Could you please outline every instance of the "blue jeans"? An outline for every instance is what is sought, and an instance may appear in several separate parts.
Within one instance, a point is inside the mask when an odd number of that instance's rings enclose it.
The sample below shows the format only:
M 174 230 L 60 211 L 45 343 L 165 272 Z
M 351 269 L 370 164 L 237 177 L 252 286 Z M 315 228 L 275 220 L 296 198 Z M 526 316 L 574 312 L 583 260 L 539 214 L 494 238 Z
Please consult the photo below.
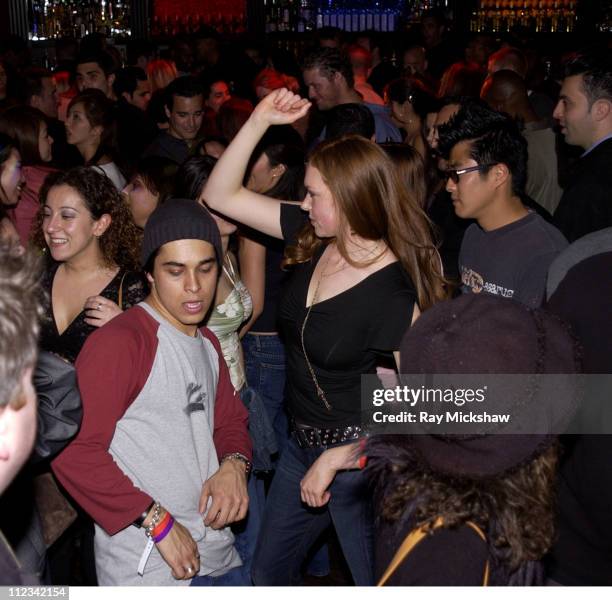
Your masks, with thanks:
M 189 586 L 241 586 L 250 585 L 250 583 L 246 583 L 243 566 L 240 566 L 232 569 L 223 575 L 217 577 L 203 576 L 194 576 Z
M 270 420 L 274 428 L 280 455 L 289 437 L 287 414 L 284 405 L 284 395 L 286 374 L 284 345 L 277 335 L 254 335 L 249 333 L 243 337 L 242 342 L 247 380 L 247 384 L 259 394 L 263 401 Z
M 368 485 L 361 470 L 350 470 L 338 472 L 330 487 L 331 499 L 325 507 L 314 509 L 304 504 L 300 497 L 300 482 L 310 467 L 327 447 L 301 449 L 292 437 L 288 442 L 277 467 L 268 496 L 262 524 L 252 567 L 252 577 L 255 585 L 294 585 L 300 582 L 302 565 L 310 548 L 323 531 L 333 524 L 355 585 L 373 585 L 373 531 L 371 501 Z
M 248 332 L 242 340 L 247 380 L 247 384 L 252 388 L 257 391 L 263 402 L 275 432 L 279 457 L 283 451 L 289 438 L 289 427 L 288 418 L 284 404 L 284 394 L 286 377 L 285 354 L 284 345 L 278 335 L 256 335 Z M 317 576 L 326 576 L 329 572 L 329 561 L 326 544 L 313 554 L 309 562 L 308 573 Z
M 239 585 L 252 585 L 251 576 L 251 571 L 255 548 L 260 530 L 265 501 L 264 481 L 251 472 L 248 482 L 249 508 L 245 520 L 232 525 L 232 532 L 234 533 L 235 541 L 234 545 L 244 563 L 239 569 L 243 578 L 243 582 Z

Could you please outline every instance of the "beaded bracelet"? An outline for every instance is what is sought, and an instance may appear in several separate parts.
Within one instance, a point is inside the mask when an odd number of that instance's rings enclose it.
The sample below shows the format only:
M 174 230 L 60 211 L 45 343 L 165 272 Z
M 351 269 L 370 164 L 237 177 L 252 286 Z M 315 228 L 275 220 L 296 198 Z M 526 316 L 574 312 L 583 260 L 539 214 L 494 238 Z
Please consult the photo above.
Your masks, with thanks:
M 226 460 L 239 460 L 245 464 L 245 471 L 247 475 L 251 472 L 252 465 L 248 458 L 244 455 L 240 453 L 236 452 L 236 453 L 227 454 L 222 457 L 220 461 L 220 465 Z
M 155 502 L 153 509 L 153 513 L 152 518 L 150 523 L 146 526 L 145 531 L 147 537 L 152 538 L 152 534 L 155 529 L 155 527 L 159 524 L 161 516 L 161 505 L 159 502 Z
M 174 524 L 174 518 L 171 516 L 169 516 L 169 521 L 161 531 L 155 536 L 153 536 L 153 540 L 155 544 L 160 543 L 168 534 L 172 528 Z

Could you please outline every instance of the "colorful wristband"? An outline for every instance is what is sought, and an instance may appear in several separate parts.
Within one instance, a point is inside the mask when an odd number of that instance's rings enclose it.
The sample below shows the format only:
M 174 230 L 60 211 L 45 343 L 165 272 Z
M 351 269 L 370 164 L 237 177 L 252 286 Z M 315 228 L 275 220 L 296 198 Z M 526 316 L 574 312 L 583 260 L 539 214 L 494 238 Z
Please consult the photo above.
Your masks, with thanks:
M 155 544 L 157 544 L 161 542 L 168 534 L 172 528 L 174 524 L 174 518 L 170 517 L 170 519 L 168 523 L 165 527 L 157 536 L 153 537 L 152 537 Z
M 172 517 L 167 511 L 160 521 L 155 527 L 152 532 L 151 535 L 154 539 L 165 529 L 169 522 Z

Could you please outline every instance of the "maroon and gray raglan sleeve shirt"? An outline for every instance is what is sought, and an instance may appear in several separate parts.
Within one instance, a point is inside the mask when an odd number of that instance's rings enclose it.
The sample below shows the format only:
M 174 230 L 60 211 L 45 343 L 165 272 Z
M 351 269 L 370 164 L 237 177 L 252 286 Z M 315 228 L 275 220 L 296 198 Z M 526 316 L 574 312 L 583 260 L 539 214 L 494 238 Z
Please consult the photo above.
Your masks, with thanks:
M 230 531 L 217 531 L 204 527 L 198 507 L 202 484 L 218 470 L 218 460 L 225 454 L 239 452 L 251 459 L 251 446 L 247 428 L 248 414 L 234 390 L 216 337 L 205 328 L 195 338 L 182 334 L 144 302 L 125 312 L 90 336 L 76 362 L 78 381 L 83 403 L 83 422 L 78 436 L 54 461 L 52 467 L 61 483 L 96 522 L 96 566 L 107 569 L 106 584 L 139 583 L 134 577 L 141 551 L 146 543 L 144 532 L 130 525 L 153 500 L 159 500 L 191 533 L 201 552 L 204 574 L 219 574 L 237 564 Z M 147 568 L 147 584 L 173 583 L 169 568 L 154 550 Z M 122 563 L 118 553 L 128 560 Z

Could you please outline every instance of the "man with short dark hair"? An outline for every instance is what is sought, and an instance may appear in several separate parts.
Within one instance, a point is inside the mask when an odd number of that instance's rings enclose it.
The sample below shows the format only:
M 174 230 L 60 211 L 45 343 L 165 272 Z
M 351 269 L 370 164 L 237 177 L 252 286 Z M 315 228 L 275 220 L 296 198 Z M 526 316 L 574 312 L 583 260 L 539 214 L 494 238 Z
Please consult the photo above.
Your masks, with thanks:
M 57 87 L 53 79 L 53 74 L 48 70 L 41 68 L 33 67 L 25 71 L 23 75 L 23 82 L 24 88 L 23 95 L 25 104 L 41 111 L 49 118 L 56 119 L 58 116 L 58 108 L 59 102 L 57 94 Z
M 116 72 L 113 84 L 113 90 L 115 95 L 118 100 L 124 99 L 129 104 L 145 112 L 151 97 L 151 87 L 146 74 L 142 68 L 130 67 L 122 68 Z
M 168 132 L 161 132 L 146 150 L 143 156 L 158 156 L 167 158 L 179 164 L 186 160 L 195 141 L 202 123 L 204 112 L 204 101 L 202 87 L 198 80 L 190 76 L 181 76 L 169 84 L 165 92 L 166 101 L 165 106 L 165 112 L 169 122 Z
M 362 103 L 371 111 L 374 116 L 376 127 L 376 142 L 401 142 L 401 134 L 392 122 L 387 107 L 371 103 L 365 103 L 354 87 L 353 69 L 347 55 L 335 49 L 327 48 L 321 48 L 313 51 L 306 57 L 302 66 L 303 70 L 304 81 L 308 89 L 308 95 L 319 110 L 326 111 L 337 105 L 349 103 Z M 319 138 L 325 138 L 324 132 Z
M 440 127 L 439 149 L 448 160 L 446 190 L 450 192 L 456 214 L 461 218 L 477 220 L 466 229 L 459 256 L 459 267 L 463 292 L 484 293 L 515 299 L 530 307 L 538 307 L 543 303 L 548 268 L 555 257 L 567 246 L 567 242 L 558 230 L 524 205 L 521 199 L 525 189 L 527 166 L 527 144 L 513 120 L 486 107 L 469 105 L 460 109 L 444 127 Z
M 76 80 L 77 88 L 82 91 L 88 88 L 92 88 L 100 90 L 110 99 L 114 99 L 113 84 L 115 77 L 114 73 L 115 69 L 112 57 L 106 51 L 98 51 L 100 52 L 83 53 L 77 58 L 76 73 Z
M 334 107 L 327 112 L 326 139 L 331 139 L 350 134 L 360 135 L 368 139 L 374 140 L 375 135 L 375 125 L 374 118 L 370 110 L 363 104 L 350 103 L 348 104 L 341 104 Z
M 113 88 L 117 101 L 115 116 L 116 116 L 118 144 L 125 167 L 128 171 L 134 167 L 143 153 L 155 138 L 158 133 L 156 126 L 150 119 L 146 112 L 151 95 L 151 89 L 146 74 L 140 67 L 127 67 L 117 71 L 113 84 Z
M 612 68 L 612 53 L 608 51 L 596 54 L 578 56 L 567 64 L 559 100 L 553 115 L 559 121 L 567 144 L 580 146 L 586 151 L 570 170 L 565 190 L 554 216 L 556 224 L 570 241 L 597 230 L 612 226 L 612 169 Z
M 246 476 L 250 467 L 251 445 L 247 429 L 247 412 L 233 388 L 218 340 L 207 328 L 200 329 L 214 297 L 222 256 L 220 234 L 211 214 L 192 200 L 168 200 L 153 212 L 145 227 L 141 260 L 150 286 L 150 295 L 143 301 L 91 334 L 75 363 L 83 405 L 83 422 L 78 436 L 51 464 L 59 480 L 96 522 L 95 549 L 97 575 L 101 585 L 195 585 L 246 584 L 229 524 L 246 517 L 248 502 Z
M 52 73 L 44 68 L 33 67 L 26 70 L 23 75 L 22 103 L 23 103 L 41 111 L 47 116 L 48 132 L 53 140 L 52 149 L 52 164 L 59 168 L 67 168 L 81 163 L 82 159 L 75 147 L 67 144 L 65 127 L 63 122 L 58 119 L 58 111 L 59 101 L 56 85 Z
M 229 87 L 226 81 L 214 78 L 205 82 L 204 81 L 203 90 L 204 102 L 206 107 L 216 114 L 218 113 L 221 106 L 232 97 L 231 95 Z

